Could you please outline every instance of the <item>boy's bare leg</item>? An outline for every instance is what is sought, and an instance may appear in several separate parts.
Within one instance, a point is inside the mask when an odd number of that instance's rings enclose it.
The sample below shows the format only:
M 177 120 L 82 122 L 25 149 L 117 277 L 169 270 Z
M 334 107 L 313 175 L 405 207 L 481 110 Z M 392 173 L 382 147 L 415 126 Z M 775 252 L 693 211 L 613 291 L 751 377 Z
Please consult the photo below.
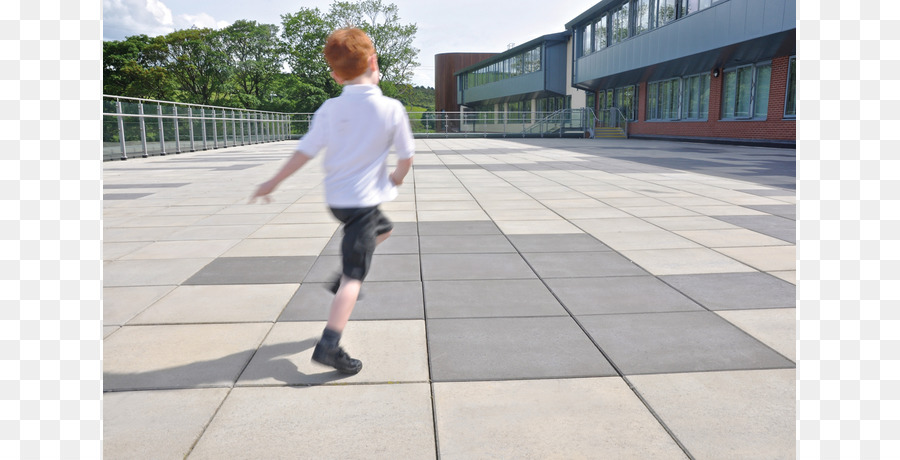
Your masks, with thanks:
M 329 318 L 326 328 L 342 334 L 352 312 L 360 292 L 362 281 L 342 276 L 340 286 L 333 300 L 330 311 Z M 391 230 L 376 237 L 376 246 L 384 241 L 391 235 Z

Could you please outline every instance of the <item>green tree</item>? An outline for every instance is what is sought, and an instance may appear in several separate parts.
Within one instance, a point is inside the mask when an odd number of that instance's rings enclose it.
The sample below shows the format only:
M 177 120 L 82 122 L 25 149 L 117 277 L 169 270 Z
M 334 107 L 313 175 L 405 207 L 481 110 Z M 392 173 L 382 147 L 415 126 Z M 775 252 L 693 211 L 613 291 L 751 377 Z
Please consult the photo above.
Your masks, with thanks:
M 307 84 L 319 87 L 326 95 L 335 96 L 340 93 L 340 86 L 330 77 L 330 73 L 327 63 L 324 58 L 323 51 L 326 40 L 332 29 L 318 8 L 301 8 L 297 13 L 282 15 L 282 39 L 284 56 L 293 74 Z
M 256 21 L 239 20 L 221 31 L 219 35 L 231 75 L 231 84 L 230 93 L 239 100 L 243 108 L 258 108 L 261 101 L 270 100 L 273 83 L 281 70 L 282 57 L 277 25 L 257 24 Z
M 385 4 L 380 0 L 363 0 L 358 2 L 334 1 L 326 18 L 332 29 L 351 26 L 364 30 L 371 38 L 375 47 L 382 79 L 395 84 L 409 83 L 413 75 L 413 69 L 420 64 L 416 61 L 419 50 L 412 45 L 418 28 L 416 24 L 401 25 L 398 6 L 391 4 Z
M 220 37 L 221 33 L 209 28 L 200 29 L 196 28 L 178 30 L 165 36 L 168 49 L 166 68 L 170 73 L 186 101 L 202 104 L 210 104 L 224 93 L 225 85 L 230 73 L 228 58 Z
M 142 98 L 165 99 L 170 98 L 174 90 L 174 83 L 163 66 L 167 50 L 164 37 L 156 37 L 152 38 L 145 35 L 128 36 L 123 41 L 107 41 L 103 43 L 103 90 L 104 94 Z

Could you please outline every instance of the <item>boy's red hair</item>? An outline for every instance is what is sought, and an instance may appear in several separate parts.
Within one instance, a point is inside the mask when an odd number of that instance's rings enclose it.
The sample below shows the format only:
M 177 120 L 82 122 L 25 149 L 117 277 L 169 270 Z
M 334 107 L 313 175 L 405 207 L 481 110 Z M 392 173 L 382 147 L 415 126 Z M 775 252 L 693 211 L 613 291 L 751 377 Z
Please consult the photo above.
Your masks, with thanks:
M 343 28 L 335 31 L 328 37 L 324 49 L 325 58 L 334 73 L 343 80 L 351 80 L 361 75 L 366 71 L 369 59 L 375 52 L 371 39 L 361 30 L 357 28 Z

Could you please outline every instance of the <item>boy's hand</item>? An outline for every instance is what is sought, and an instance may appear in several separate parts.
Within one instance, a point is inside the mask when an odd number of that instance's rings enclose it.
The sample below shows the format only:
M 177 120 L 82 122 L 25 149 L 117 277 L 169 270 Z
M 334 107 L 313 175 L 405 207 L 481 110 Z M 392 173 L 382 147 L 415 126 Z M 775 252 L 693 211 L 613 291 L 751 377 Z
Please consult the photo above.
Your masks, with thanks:
M 400 186 L 403 182 L 403 181 L 402 177 L 398 179 L 398 176 L 395 171 L 389 175 L 389 177 L 392 183 L 396 186 Z
M 254 203 L 257 198 L 261 198 L 266 204 L 271 202 L 271 198 L 269 195 L 275 188 L 276 184 L 271 181 L 267 181 L 259 186 L 259 187 L 254 194 L 250 199 L 249 203 Z

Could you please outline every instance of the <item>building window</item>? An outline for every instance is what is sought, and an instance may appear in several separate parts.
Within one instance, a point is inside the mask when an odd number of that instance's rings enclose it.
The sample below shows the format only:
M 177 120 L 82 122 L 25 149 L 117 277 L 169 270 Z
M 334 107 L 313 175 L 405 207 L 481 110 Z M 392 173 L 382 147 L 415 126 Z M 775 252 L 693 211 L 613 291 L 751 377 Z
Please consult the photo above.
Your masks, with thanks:
M 785 118 L 796 118 L 796 58 L 791 56 L 789 63 L 788 77 L 786 93 L 785 111 L 784 114 Z
M 591 30 L 591 24 L 587 24 L 583 29 L 581 33 L 582 41 L 582 56 L 590 55 L 592 51 L 591 47 L 592 43 Z
M 617 88 L 614 91 L 614 106 L 618 108 L 627 120 L 637 120 L 637 107 L 636 102 L 638 99 L 638 93 L 637 86 L 632 85 L 627 87 Z
M 651 10 L 650 0 L 634 0 L 634 14 L 635 18 L 634 29 L 634 35 L 638 35 L 649 30 L 650 30 L 650 8 Z
M 679 118 L 680 79 L 677 78 L 668 80 L 648 83 L 648 95 L 647 120 L 674 120 Z
M 688 119 L 701 120 L 708 119 L 709 84 L 710 78 L 708 73 L 706 74 L 692 76 L 684 78 L 684 90 L 683 94 L 684 108 L 684 114 L 683 118 Z
M 629 2 L 626 2 L 613 12 L 611 17 L 612 19 L 612 44 L 620 43 L 629 36 L 628 26 L 629 28 Z
M 607 46 L 607 16 L 603 15 L 594 25 L 594 49 L 595 51 L 603 49 Z
M 676 19 L 676 0 L 657 0 L 656 4 L 655 27 L 659 27 Z
M 722 109 L 721 119 L 738 119 L 765 118 L 767 113 L 771 70 L 771 65 L 766 63 L 725 70 L 724 75 Z

